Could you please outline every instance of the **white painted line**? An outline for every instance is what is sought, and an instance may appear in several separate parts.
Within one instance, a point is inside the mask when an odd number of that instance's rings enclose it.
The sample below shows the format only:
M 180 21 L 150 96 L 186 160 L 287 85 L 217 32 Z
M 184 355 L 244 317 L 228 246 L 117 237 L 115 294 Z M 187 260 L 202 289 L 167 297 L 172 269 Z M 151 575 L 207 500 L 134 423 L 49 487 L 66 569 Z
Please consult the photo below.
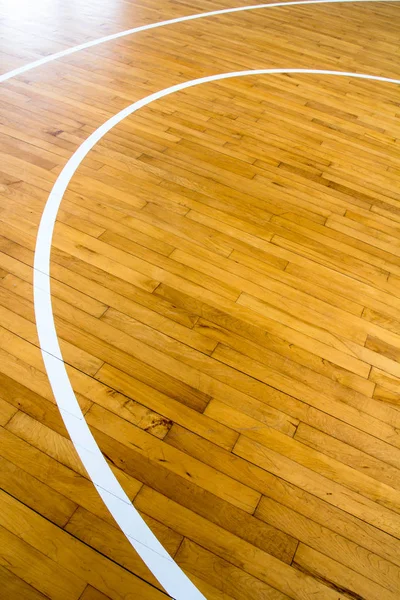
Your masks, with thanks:
M 338 3 L 344 3 L 385 1 L 399 2 L 400 0 L 296 0 L 296 1 L 262 4 L 225 9 L 185 16 L 159 22 L 133 28 L 93 40 L 47 56 L 0 75 L 0 83 L 24 73 L 35 68 L 82 50 L 110 41 L 143 31 L 196 19 L 238 12 L 268 8 L 284 7 L 298 5 Z
M 58 210 L 65 191 L 75 172 L 87 154 L 103 136 L 124 119 L 141 108 L 170 94 L 202 84 L 232 78 L 255 75 L 298 73 L 348 77 L 390 83 L 400 84 L 400 80 L 371 75 L 323 70 L 293 69 L 259 69 L 213 75 L 181 83 L 156 92 L 132 104 L 108 120 L 86 139 L 69 160 L 58 177 L 47 201 L 41 220 L 37 237 L 34 264 L 34 303 L 38 335 L 45 365 L 54 395 L 66 427 L 85 468 L 110 512 L 132 545 L 158 580 L 169 594 L 177 600 L 204 600 L 204 597 L 172 559 L 139 515 L 113 474 L 94 439 L 81 411 L 67 374 L 59 345 L 53 317 L 50 287 L 50 257 L 53 232 Z

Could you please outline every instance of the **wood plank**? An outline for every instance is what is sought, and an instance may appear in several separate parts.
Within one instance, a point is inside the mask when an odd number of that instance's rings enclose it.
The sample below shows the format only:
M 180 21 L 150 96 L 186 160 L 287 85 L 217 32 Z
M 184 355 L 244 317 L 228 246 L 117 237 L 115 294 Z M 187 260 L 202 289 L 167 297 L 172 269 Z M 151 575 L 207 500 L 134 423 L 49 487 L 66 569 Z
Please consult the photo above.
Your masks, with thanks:
M 298 421 L 289 417 L 285 419 L 278 420 L 279 413 L 276 414 L 272 411 L 271 415 L 267 415 L 264 419 L 267 423 L 252 417 L 241 410 L 238 410 L 216 399 L 212 399 L 203 413 L 219 422 L 227 425 L 239 433 L 245 431 L 247 436 L 257 440 L 262 443 L 265 436 L 268 436 L 269 429 L 271 427 L 283 433 L 292 437 L 295 433 Z M 260 413 L 259 418 L 263 418 Z
M 31 564 L 34 569 L 36 556 L 41 556 L 40 564 L 43 569 L 48 565 L 53 569 L 53 576 L 50 580 L 52 586 L 61 587 L 62 583 L 66 587 L 55 597 L 78 598 L 86 586 L 85 581 L 112 598 L 133 598 L 135 594 L 140 594 L 142 598 L 163 598 L 164 594 L 151 587 L 138 578 L 128 574 L 125 570 L 79 541 L 63 530 L 58 528 L 27 508 L 17 502 L 9 496 L 1 495 L 2 510 L 1 519 L 1 526 L 6 538 L 13 544 L 3 546 L 3 553 L 13 558 L 17 552 L 17 548 L 26 547 L 30 548 Z M 65 582 L 61 578 L 61 572 L 65 572 Z M 26 521 L 31 525 L 28 529 L 25 525 Z
M 100 592 L 95 588 L 89 585 L 88 584 L 79 600 L 109 600 L 109 597 Z
M 33 307 L 32 303 L 19 298 L 19 297 L 5 291 L 0 287 L 0 324 L 3 340 L 8 339 L 10 343 L 15 336 L 28 341 L 30 346 L 31 354 L 38 352 L 39 343 L 35 326 L 34 324 Z M 68 342 L 63 342 L 61 346 L 67 362 L 69 362 L 80 370 L 86 371 L 92 375 L 97 372 L 104 362 L 98 359 L 89 353 Z M 24 346 L 29 346 L 26 342 Z
M 286 269 L 290 261 L 285 261 L 271 255 L 271 260 L 281 261 L 285 262 L 285 268 L 282 274 L 277 273 L 265 264 L 270 255 L 266 251 L 263 255 L 259 251 L 257 259 L 248 254 L 239 252 L 234 250 L 231 254 L 229 258 L 235 261 L 273 277 L 278 280 L 286 283 L 296 290 L 302 290 L 308 294 L 316 297 L 355 315 L 360 315 L 363 309 L 359 303 L 347 299 L 339 294 L 335 294 L 330 290 L 306 281 L 298 276 L 291 275 Z
M 52 265 L 53 286 L 57 288 L 57 281 L 62 282 L 75 289 L 71 299 L 78 299 L 80 290 L 85 289 L 85 299 L 99 298 L 104 301 L 103 313 L 107 305 L 117 308 L 125 313 L 146 323 L 151 324 L 157 322 L 159 327 L 163 327 L 157 314 L 161 314 L 178 323 L 187 327 L 192 327 L 197 317 L 176 308 L 166 301 L 156 301 L 152 295 L 142 291 L 128 282 L 109 275 L 86 264 L 65 255 L 59 255 L 55 254 L 59 263 Z M 12 273 L 22 278 L 20 261 L 30 265 L 33 259 L 33 253 L 10 240 L 4 238 L 0 240 L 0 246 L 6 252 L 0 254 L 1 263 Z M 80 304 L 76 306 L 85 310 Z M 14 256 L 16 261 L 9 258 Z
M 214 469 L 173 448 L 113 414 L 96 405 L 86 414 L 86 419 L 89 425 L 105 433 L 115 439 L 129 449 L 134 439 L 135 450 L 153 462 L 165 462 L 165 468 L 189 480 L 247 512 L 252 515 L 260 496 L 257 492 Z
M 387 534 L 372 526 L 362 518 L 357 518 L 347 512 L 336 507 L 326 501 L 286 481 L 276 479 L 275 484 L 270 487 L 267 498 L 271 498 L 280 505 L 287 507 L 307 518 L 307 522 L 312 521 L 337 533 L 342 537 L 353 542 L 359 546 L 387 559 L 392 564 L 400 565 L 398 554 L 399 540 Z
M 394 488 L 399 490 L 400 484 L 400 471 L 388 464 L 378 460 L 373 457 L 327 435 L 300 422 L 294 437 L 302 443 L 340 461 L 341 463 L 346 464 L 365 474 Z
M 150 343 L 154 339 L 156 334 L 148 328 L 143 326 L 137 321 L 128 316 L 113 309 L 108 309 L 101 320 L 122 331 L 124 331 L 133 337 L 141 339 L 147 339 Z M 164 327 L 168 334 L 176 340 L 207 354 L 211 354 L 217 343 L 209 339 L 194 330 L 188 330 L 183 327 L 179 327 L 178 324 L 171 324 L 170 328 Z
M 6 459 L 1 456 L 0 461 L 2 472 L 2 489 L 24 504 L 59 526 L 64 526 L 68 521 L 77 508 L 77 504 L 73 502 L 54 489 L 33 476 L 27 471 Z
M 400 455 L 399 450 L 392 445 L 370 434 L 366 433 L 355 426 L 350 426 L 339 419 L 335 419 L 326 414 L 321 411 L 316 411 L 310 408 L 308 418 L 308 425 L 333 437 L 371 456 L 373 456 L 379 460 L 398 468 L 400 464 Z
M 141 399 L 145 406 L 150 408 L 163 416 L 168 421 L 165 433 L 171 427 L 173 422 L 175 422 L 196 432 L 204 437 L 213 441 L 220 446 L 230 450 L 236 441 L 238 436 L 234 431 L 205 413 L 201 414 L 173 399 L 149 387 L 142 384 L 134 378 L 109 365 L 105 365 L 96 375 L 97 379 L 108 385 L 112 388 L 122 392 L 126 396 Z M 124 412 L 118 411 L 119 416 L 124 416 Z
M 82 506 L 107 521 L 113 521 L 93 486 L 86 478 L 66 467 L 10 432 L 0 428 L 1 450 L 0 455 L 17 467 L 28 472 L 32 476 L 64 496 L 74 503 Z
M 174 527 L 184 536 L 188 537 L 201 546 L 205 547 L 223 559 L 229 558 L 229 562 L 282 592 L 290 594 L 296 598 L 305 599 L 308 593 L 320 594 L 321 598 L 325 595 L 327 599 L 334 598 L 329 589 L 314 582 L 311 578 L 299 576 L 294 569 L 267 553 L 255 548 L 239 538 L 225 535 L 222 540 L 215 529 L 212 537 L 207 536 L 206 521 L 196 516 L 191 512 L 169 501 L 165 501 L 160 495 L 146 488 L 143 493 L 138 496 L 136 505 L 140 507 L 144 504 L 154 510 L 163 511 L 169 524 L 174 523 Z
M 368 584 L 374 589 L 379 590 L 382 595 L 395 596 L 399 589 L 399 578 L 400 572 L 398 567 L 343 537 L 323 526 L 319 525 L 294 511 L 285 507 L 271 499 L 263 497 L 256 511 L 256 516 L 266 522 L 274 525 L 299 540 L 301 545 L 303 544 L 340 563 L 358 574 L 364 585 L 364 589 L 368 589 Z M 298 547 L 294 560 L 296 562 Z M 376 590 L 374 595 L 378 598 Z M 379 585 L 374 585 L 371 580 Z M 393 593 L 388 595 L 388 590 Z
M 362 259 L 366 264 L 373 265 L 378 268 L 396 273 L 400 263 L 397 254 L 395 246 L 386 246 L 384 251 L 381 249 L 379 244 L 372 245 L 349 235 L 346 228 L 333 227 L 337 222 L 328 220 L 324 227 L 302 218 L 298 218 L 296 223 L 286 218 L 274 217 L 271 221 L 284 229 L 299 234 L 299 243 L 305 242 L 305 238 L 310 238 L 315 241 L 319 241 L 330 248 L 334 248 L 339 251 L 343 251 L 347 257 L 353 256 L 358 259 Z M 290 234 L 287 238 L 295 242 L 297 236 Z M 277 228 L 277 234 L 286 237 L 287 233 L 279 232 Z
M 239 304 L 243 295 L 251 295 L 268 302 L 269 315 L 276 320 L 288 324 L 290 323 L 290 316 L 294 316 L 299 320 L 309 322 L 313 320 L 310 316 L 312 310 L 318 312 L 322 328 L 333 331 L 338 334 L 344 335 L 340 331 L 341 323 L 347 327 L 345 336 L 363 344 L 365 340 L 365 333 L 357 329 L 356 319 L 350 319 L 342 311 L 299 292 L 295 293 L 289 288 L 264 278 L 255 271 L 226 259 L 216 258 L 206 251 L 196 250 L 195 254 L 189 254 L 175 249 L 170 257 L 191 268 L 195 268 L 203 273 L 208 273 L 234 287 L 243 290 L 238 300 Z M 341 315 L 340 323 L 336 316 Z M 335 325 L 332 324 L 331 319 L 335 319 Z
M 286 373 L 318 389 L 331 390 L 333 395 L 339 395 L 344 386 L 350 388 L 372 397 L 374 389 L 366 379 L 357 377 L 349 372 L 329 364 L 303 350 L 276 338 L 259 335 L 257 339 L 248 341 L 224 328 L 200 318 L 193 329 L 201 332 L 224 345 L 235 349 L 249 357 L 253 358 L 278 371 Z M 341 383 L 336 386 L 333 382 Z M 324 376 L 319 376 L 318 373 Z
M 85 371 L 90 375 L 98 371 L 104 361 L 93 354 L 105 357 L 112 363 L 119 366 L 125 366 L 129 372 L 138 372 L 143 381 L 150 383 L 154 386 L 155 381 L 160 380 L 160 391 L 165 391 L 195 407 L 204 407 L 210 397 L 206 394 L 199 392 L 192 386 L 179 381 L 172 375 L 162 373 L 159 369 L 145 364 L 140 360 L 135 359 L 132 353 L 143 356 L 143 350 L 147 348 L 150 361 L 160 366 L 161 351 L 153 349 L 138 340 L 133 348 L 132 343 L 132 338 L 105 323 L 101 323 L 101 330 L 97 320 L 90 321 L 88 315 L 68 305 L 62 308 L 62 318 L 57 320 L 59 330 L 61 338 L 74 338 L 82 348 L 75 349 L 69 342 L 62 339 L 61 348 L 68 362 L 77 367 L 85 361 L 91 367 Z M 36 335 L 33 327 L 26 318 L 11 317 L 11 311 L 0 308 L 0 319 L 10 317 L 8 324 L 13 324 L 19 335 L 23 329 L 30 332 L 32 341 L 36 341 Z M 31 307 L 26 301 L 17 299 L 19 303 L 14 308 L 20 307 L 20 311 L 25 315 L 33 319 L 30 311 Z M 20 340 L 16 338 L 5 329 L 1 329 L 1 336 L 9 342 L 20 345 Z M 5 294 L 4 302 L 11 306 L 12 296 Z M 105 340 L 99 339 L 95 334 L 102 330 L 105 334 Z M 78 325 L 85 323 L 89 333 L 79 329 Z M 114 340 L 119 340 L 118 344 L 123 350 L 110 344 Z M 174 347 L 174 343 L 171 339 L 168 343 Z M 32 346 L 31 354 L 35 351 Z M 123 351 L 128 350 L 129 354 Z
M 17 597 L 26 598 L 26 600 L 42 600 L 46 598 L 43 594 L 7 569 L 0 565 L 0 577 L 2 584 L 2 592 L 7 598 Z
M 114 257 L 115 262 L 118 262 L 125 266 L 134 265 L 138 272 L 144 274 L 149 273 L 153 278 L 159 282 L 169 283 L 177 278 L 181 278 L 186 279 L 193 283 L 200 285 L 211 291 L 214 291 L 222 296 L 235 301 L 239 295 L 238 289 L 217 279 L 216 277 L 202 274 L 201 277 L 195 268 L 186 268 L 179 264 L 173 257 L 163 258 L 160 256 L 152 256 L 146 253 L 146 259 L 136 258 L 137 250 L 134 250 L 131 242 L 125 238 L 111 232 L 107 232 L 101 236 L 100 241 L 105 252 Z M 68 243 L 63 243 L 60 248 L 68 251 L 73 254 L 80 256 L 79 249 L 74 251 Z M 90 251 L 93 244 L 93 241 L 90 245 Z
M 205 597 L 211 600 L 232 600 L 232 597 L 228 596 L 224 591 L 221 591 L 214 587 L 210 584 L 202 579 L 190 573 L 190 579 L 197 587 Z
M 385 270 L 381 268 L 368 265 L 360 259 L 350 257 L 345 253 L 326 246 L 322 247 L 319 242 L 295 234 L 291 237 L 294 239 L 288 239 L 289 235 L 285 233 L 285 236 L 275 236 L 271 242 L 279 247 L 293 252 L 340 273 L 340 274 L 347 275 L 357 280 L 379 288 L 387 281 L 389 274 L 389 269 Z
M 253 596 L 256 597 L 263 597 L 269 600 L 287 600 L 288 596 L 231 564 L 231 563 L 206 550 L 199 545 L 186 538 L 185 538 L 175 558 L 177 562 L 183 569 L 191 574 L 195 573 L 201 578 L 218 586 L 225 593 L 229 593 L 232 598 L 241 598 Z M 223 585 L 217 573 L 222 571 L 225 575 Z
M 383 598 L 389 600 L 394 599 L 397 595 L 375 584 L 369 580 L 359 575 L 352 570 L 314 550 L 300 543 L 296 556 L 294 564 L 301 572 L 311 574 L 320 581 L 326 584 L 338 593 L 342 593 L 347 592 L 348 596 L 353 597 L 355 593 L 360 597 L 367 597 L 376 600 Z
M 21 412 L 18 412 L 7 425 L 6 429 L 54 459 L 59 463 L 89 479 L 76 450 L 71 440 L 56 432 Z M 129 497 L 133 498 L 139 491 L 141 484 L 135 479 L 131 477 L 112 466 L 111 467 Z
M 70 600 L 74 600 L 78 599 L 85 586 L 85 582 L 68 570 L 61 568 L 56 562 L 45 556 L 39 551 L 25 542 L 18 536 L 13 534 L 7 529 L 0 525 L 0 535 L 2 548 L 0 558 L 3 567 L 6 566 L 13 573 L 18 576 L 31 586 L 36 588 L 46 596 L 61 600 L 63 598 Z M 2 499 L 2 509 L 3 507 L 3 497 Z
M 1 398 L 0 399 L 0 425 L 3 426 L 7 424 L 10 419 L 14 416 L 18 409 L 8 402 Z
M 235 454 L 263 469 L 269 468 L 269 472 L 301 488 L 304 487 L 304 477 L 307 481 L 307 488 L 314 495 L 320 498 L 326 498 L 328 502 L 362 519 L 367 519 L 370 524 L 394 536 L 398 535 L 398 514 L 379 505 L 375 502 L 345 488 L 336 482 L 332 482 L 318 474 L 312 474 L 308 468 L 305 472 L 303 466 L 253 441 L 241 436 L 235 448 Z
M 264 401 L 273 406 L 277 406 L 276 401 L 280 399 L 280 408 L 295 418 L 308 422 L 306 406 L 311 406 L 322 412 L 326 413 L 368 433 L 373 434 L 380 430 L 379 438 L 397 447 L 396 434 L 391 425 L 384 423 L 383 419 L 392 423 L 397 421 L 398 415 L 395 410 L 391 410 L 391 416 L 384 416 L 383 412 L 389 408 L 379 404 L 365 396 L 362 405 L 363 412 L 360 408 L 360 399 L 353 400 L 351 394 L 343 395 L 338 399 L 331 398 L 285 375 L 268 368 L 257 361 L 250 359 L 230 348 L 220 345 L 213 354 L 214 357 L 235 368 L 239 371 L 243 371 L 253 378 L 253 389 L 259 387 L 259 399 L 263 400 L 265 396 L 265 386 L 257 386 L 258 381 L 278 390 L 278 395 L 269 394 Z M 241 377 L 238 373 L 237 378 L 239 382 Z M 260 394 L 262 389 L 264 393 L 264 397 Z
M 342 344 L 339 349 L 304 334 L 235 303 L 230 305 L 216 301 L 214 297 L 205 297 L 201 300 L 193 293 L 180 293 L 175 289 L 162 284 L 154 291 L 155 295 L 175 301 L 178 305 L 196 310 L 199 315 L 206 320 L 218 325 L 249 339 L 254 339 L 264 346 L 271 338 L 273 343 L 280 345 L 282 340 L 315 354 L 354 373 L 367 377 L 371 366 L 348 354 L 344 355 Z
M 100 431 L 95 429 L 96 438 L 106 456 L 116 465 L 125 465 L 125 471 L 132 474 L 150 488 L 157 490 L 161 494 L 205 519 L 211 523 L 211 538 L 215 526 L 236 536 L 241 537 L 257 547 L 261 545 L 262 549 L 287 561 L 292 554 L 293 544 L 292 540 L 275 529 L 268 526 L 262 527 L 263 534 L 260 538 L 260 524 L 246 511 L 239 508 L 232 502 L 227 501 L 197 485 L 190 479 L 175 473 L 171 470 L 166 468 L 162 461 L 158 463 L 148 460 L 143 461 L 143 456 L 130 449 L 126 449 L 123 445 Z M 151 511 L 147 504 L 139 509 L 158 520 L 165 521 Z
M 146 581 L 155 587 L 162 590 L 160 585 L 138 555 L 133 551 L 130 543 L 119 529 L 112 526 L 84 509 L 79 507 L 67 524 L 65 530 L 98 552 L 109 557 L 113 561 L 128 571 Z M 182 541 L 182 537 L 153 519 L 146 517 L 146 521 L 168 552 L 174 554 Z
M 363 312 L 362 317 L 368 321 L 376 324 L 383 328 L 387 329 L 392 332 L 398 334 L 400 333 L 400 329 L 396 320 L 391 316 L 384 314 L 386 313 L 376 311 L 372 309 L 365 308 Z

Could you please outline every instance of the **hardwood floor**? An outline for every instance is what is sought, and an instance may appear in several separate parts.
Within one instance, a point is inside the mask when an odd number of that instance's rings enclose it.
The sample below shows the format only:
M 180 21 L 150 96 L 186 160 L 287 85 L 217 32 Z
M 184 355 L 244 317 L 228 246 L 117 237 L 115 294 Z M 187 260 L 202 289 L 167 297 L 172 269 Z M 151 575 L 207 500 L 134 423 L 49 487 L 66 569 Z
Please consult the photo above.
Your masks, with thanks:
M 399 84 L 316 73 L 252 75 L 204 83 L 158 99 L 122 120 L 88 153 L 69 183 L 58 214 L 51 254 L 51 291 L 56 328 L 68 375 L 91 431 L 124 491 L 168 552 L 208 600 L 398 600 L 400 596 L 400 99 Z M 12 77 L 0 85 L 0 598 L 31 600 L 154 600 L 169 597 L 110 515 L 82 464 L 61 417 L 42 360 L 33 304 L 33 261 L 38 225 L 51 188 L 71 155 L 107 119 L 134 102 L 164 88 L 193 79 L 233 71 L 268 69 L 334 70 L 400 79 L 400 4 L 382 1 L 299 5 L 222 14 L 151 29 L 88 48 Z M 0 71 L 6 72 L 50 54 L 128 28 L 202 12 L 234 8 L 227 0 L 114 2 L 4 4 L 1 10 Z

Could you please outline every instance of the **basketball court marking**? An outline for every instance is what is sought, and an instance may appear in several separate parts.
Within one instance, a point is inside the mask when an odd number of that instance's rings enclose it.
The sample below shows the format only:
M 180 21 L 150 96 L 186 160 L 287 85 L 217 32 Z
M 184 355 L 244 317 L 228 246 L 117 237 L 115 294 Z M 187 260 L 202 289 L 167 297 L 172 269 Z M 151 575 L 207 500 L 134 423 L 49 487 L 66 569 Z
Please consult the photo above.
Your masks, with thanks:
M 52 237 L 58 211 L 64 194 L 71 179 L 84 158 L 102 137 L 125 118 L 153 102 L 176 92 L 202 84 L 227 79 L 255 75 L 298 73 L 348 77 L 381 82 L 400 84 L 400 80 L 364 74 L 324 70 L 294 69 L 259 69 L 212 75 L 174 85 L 154 93 L 132 104 L 109 119 L 87 138 L 70 158 L 55 182 L 44 209 L 37 235 L 34 263 L 34 304 L 37 328 L 41 350 L 46 369 L 57 404 L 69 434 L 85 468 L 103 501 L 125 535 L 151 571 L 169 594 L 177 600 L 205 600 L 203 596 L 169 555 L 145 523 L 129 499 L 111 470 L 96 442 L 85 420 L 68 377 L 57 337 L 52 310 L 50 283 L 50 260 Z
M 57 338 L 52 310 L 50 283 L 50 257 L 53 232 L 58 210 L 64 193 L 77 168 L 87 154 L 103 136 L 126 117 L 152 102 L 175 92 L 204 83 L 242 76 L 270 74 L 299 73 L 344 76 L 399 84 L 400 80 L 361 74 L 331 71 L 299 69 L 262 69 L 215 75 L 185 82 L 154 93 L 122 110 L 97 129 L 78 149 L 69 160 L 56 180 L 45 207 L 38 231 L 34 263 L 34 303 L 39 341 L 46 369 L 57 404 L 69 434 L 83 464 L 103 501 L 127 538 L 149 568 L 168 593 L 177 600 L 199 600 L 204 598 L 162 546 L 135 509 L 106 462 L 84 418 L 68 377 Z M 200 18 L 251 10 L 299 5 L 337 3 L 368 2 L 377 0 L 300 0 L 298 1 L 246 6 L 195 14 L 137 27 L 91 41 L 48 56 L 0 75 L 0 83 L 40 66 L 82 50 L 139 32 Z
M 55 60 L 94 46 L 139 32 L 196 19 L 238 12 L 260 9 L 300 5 L 338 3 L 373 2 L 379 1 L 384 2 L 388 1 L 399 2 L 400 0 L 295 0 L 297 1 L 284 2 L 238 7 L 194 14 L 141 26 L 99 38 L 50 55 L 32 62 L 0 75 L 0 83 Z

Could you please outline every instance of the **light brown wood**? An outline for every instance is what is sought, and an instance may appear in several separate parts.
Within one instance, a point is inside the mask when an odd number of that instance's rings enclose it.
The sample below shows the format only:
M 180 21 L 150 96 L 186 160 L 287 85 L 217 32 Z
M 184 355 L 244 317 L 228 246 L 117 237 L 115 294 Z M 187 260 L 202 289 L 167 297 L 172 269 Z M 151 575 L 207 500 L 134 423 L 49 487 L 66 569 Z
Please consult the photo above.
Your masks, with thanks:
M 291 73 L 226 79 L 179 91 L 137 111 L 107 133 L 85 158 L 70 182 L 58 212 L 51 257 L 51 294 L 56 327 L 69 378 L 91 431 L 116 477 L 141 516 L 207 600 L 395 600 L 400 597 L 400 160 L 399 85 L 318 74 Z M 312 4 L 243 11 L 178 23 L 106 42 L 43 65 L 0 84 L 0 596 L 12 600 L 160 600 L 168 595 L 131 546 L 97 494 L 61 419 L 41 358 L 33 301 L 33 260 L 38 226 L 49 192 L 66 162 L 87 137 L 109 118 L 138 99 L 180 82 L 222 72 L 267 68 L 324 69 L 400 78 L 399 3 L 387 1 Z M 186 15 L 232 7 L 227 0 L 180 1 L 156 0 L 80 3 L 78 12 L 40 0 L 17 8 L 10 1 L 2 4 L 2 73 L 71 46 L 129 28 Z

